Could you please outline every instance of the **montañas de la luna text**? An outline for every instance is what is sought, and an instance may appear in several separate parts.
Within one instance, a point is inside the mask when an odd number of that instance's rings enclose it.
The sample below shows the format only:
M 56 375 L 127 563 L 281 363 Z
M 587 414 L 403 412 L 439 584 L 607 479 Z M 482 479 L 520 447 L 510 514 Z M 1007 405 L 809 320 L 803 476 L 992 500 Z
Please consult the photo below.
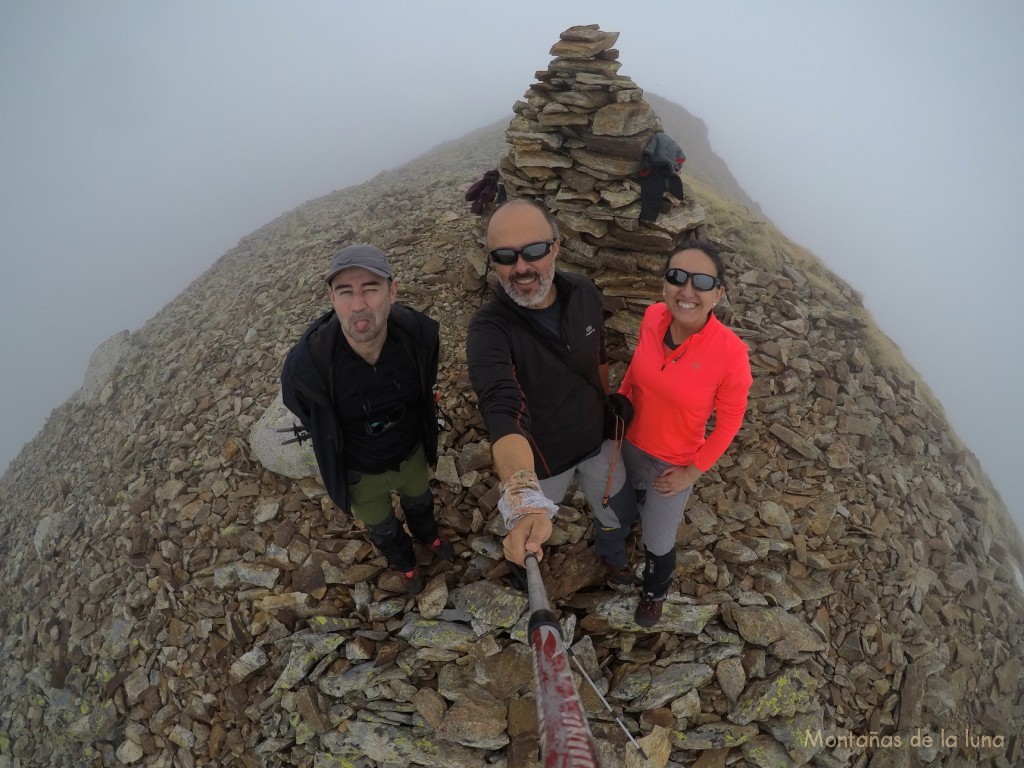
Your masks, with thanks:
M 839 747 L 862 749 L 894 749 L 906 746 L 917 748 L 928 748 L 935 747 L 949 749 L 972 748 L 976 749 L 993 748 L 1003 748 L 1005 744 L 1005 735 L 978 734 L 966 728 L 962 731 L 947 731 L 941 728 L 937 735 L 917 728 L 915 733 L 880 734 L 872 731 L 867 734 L 856 734 L 849 732 L 842 734 L 824 734 L 820 729 L 815 731 L 806 729 L 802 741 L 804 746 L 812 746 L 832 748 Z

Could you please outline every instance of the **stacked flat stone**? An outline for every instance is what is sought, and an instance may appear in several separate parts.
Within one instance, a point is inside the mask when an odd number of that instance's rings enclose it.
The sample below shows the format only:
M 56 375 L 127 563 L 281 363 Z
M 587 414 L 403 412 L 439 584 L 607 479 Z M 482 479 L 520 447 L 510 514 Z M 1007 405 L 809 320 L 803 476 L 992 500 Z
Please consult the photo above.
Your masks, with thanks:
M 603 32 L 595 25 L 569 27 L 550 51 L 554 57 L 547 69 L 536 73 L 537 81 L 513 107 L 515 114 L 505 135 L 512 146 L 499 167 L 510 197 L 531 197 L 544 203 L 556 216 L 562 228 L 562 259 L 589 270 L 607 270 L 632 276 L 626 281 L 607 276 L 599 282 L 606 296 L 644 305 L 661 289 L 659 285 L 636 285 L 636 272 L 659 275 L 666 255 L 684 241 L 699 233 L 706 214 L 690 195 L 684 202 L 666 194 L 672 207 L 652 222 L 640 222 L 640 186 L 638 180 L 644 146 L 662 128 L 660 119 L 643 97 L 643 92 L 631 78 L 618 74 L 617 32 Z

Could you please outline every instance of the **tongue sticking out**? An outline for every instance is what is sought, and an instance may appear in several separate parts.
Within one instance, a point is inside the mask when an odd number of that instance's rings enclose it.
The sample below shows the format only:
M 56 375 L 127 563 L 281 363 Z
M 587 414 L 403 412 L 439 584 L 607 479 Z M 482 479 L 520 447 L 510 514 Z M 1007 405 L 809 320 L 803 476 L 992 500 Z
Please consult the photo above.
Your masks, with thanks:
M 355 322 L 355 327 L 358 332 L 363 332 L 370 327 L 370 321 L 366 319 L 361 319 Z

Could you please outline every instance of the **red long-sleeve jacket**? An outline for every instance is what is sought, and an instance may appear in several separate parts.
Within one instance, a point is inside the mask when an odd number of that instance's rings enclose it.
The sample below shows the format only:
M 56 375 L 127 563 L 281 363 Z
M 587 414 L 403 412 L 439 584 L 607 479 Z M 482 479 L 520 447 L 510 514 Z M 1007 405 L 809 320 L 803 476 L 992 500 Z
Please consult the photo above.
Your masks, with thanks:
M 741 426 L 752 381 L 747 346 L 737 335 L 711 314 L 704 328 L 691 336 L 676 350 L 669 352 L 662 341 L 672 318 L 668 307 L 660 302 L 648 308 L 642 322 L 638 346 L 619 389 L 633 404 L 635 414 L 626 436 L 639 449 L 676 466 L 696 465 L 701 471 L 707 471 L 724 452 Z M 713 411 L 717 413 L 714 429 L 706 436 L 707 423 Z

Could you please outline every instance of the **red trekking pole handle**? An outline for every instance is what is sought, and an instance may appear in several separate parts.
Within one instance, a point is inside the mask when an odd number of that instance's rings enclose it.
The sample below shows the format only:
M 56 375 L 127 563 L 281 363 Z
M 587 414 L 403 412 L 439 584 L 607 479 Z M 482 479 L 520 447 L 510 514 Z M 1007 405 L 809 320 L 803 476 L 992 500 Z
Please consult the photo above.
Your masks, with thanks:
M 551 610 L 535 554 L 527 551 L 524 562 L 528 583 L 528 590 L 531 613 L 528 626 L 527 636 L 533 652 L 541 756 L 544 768 L 600 768 L 595 745 L 577 689 L 573 680 L 560 626 L 555 615 Z

